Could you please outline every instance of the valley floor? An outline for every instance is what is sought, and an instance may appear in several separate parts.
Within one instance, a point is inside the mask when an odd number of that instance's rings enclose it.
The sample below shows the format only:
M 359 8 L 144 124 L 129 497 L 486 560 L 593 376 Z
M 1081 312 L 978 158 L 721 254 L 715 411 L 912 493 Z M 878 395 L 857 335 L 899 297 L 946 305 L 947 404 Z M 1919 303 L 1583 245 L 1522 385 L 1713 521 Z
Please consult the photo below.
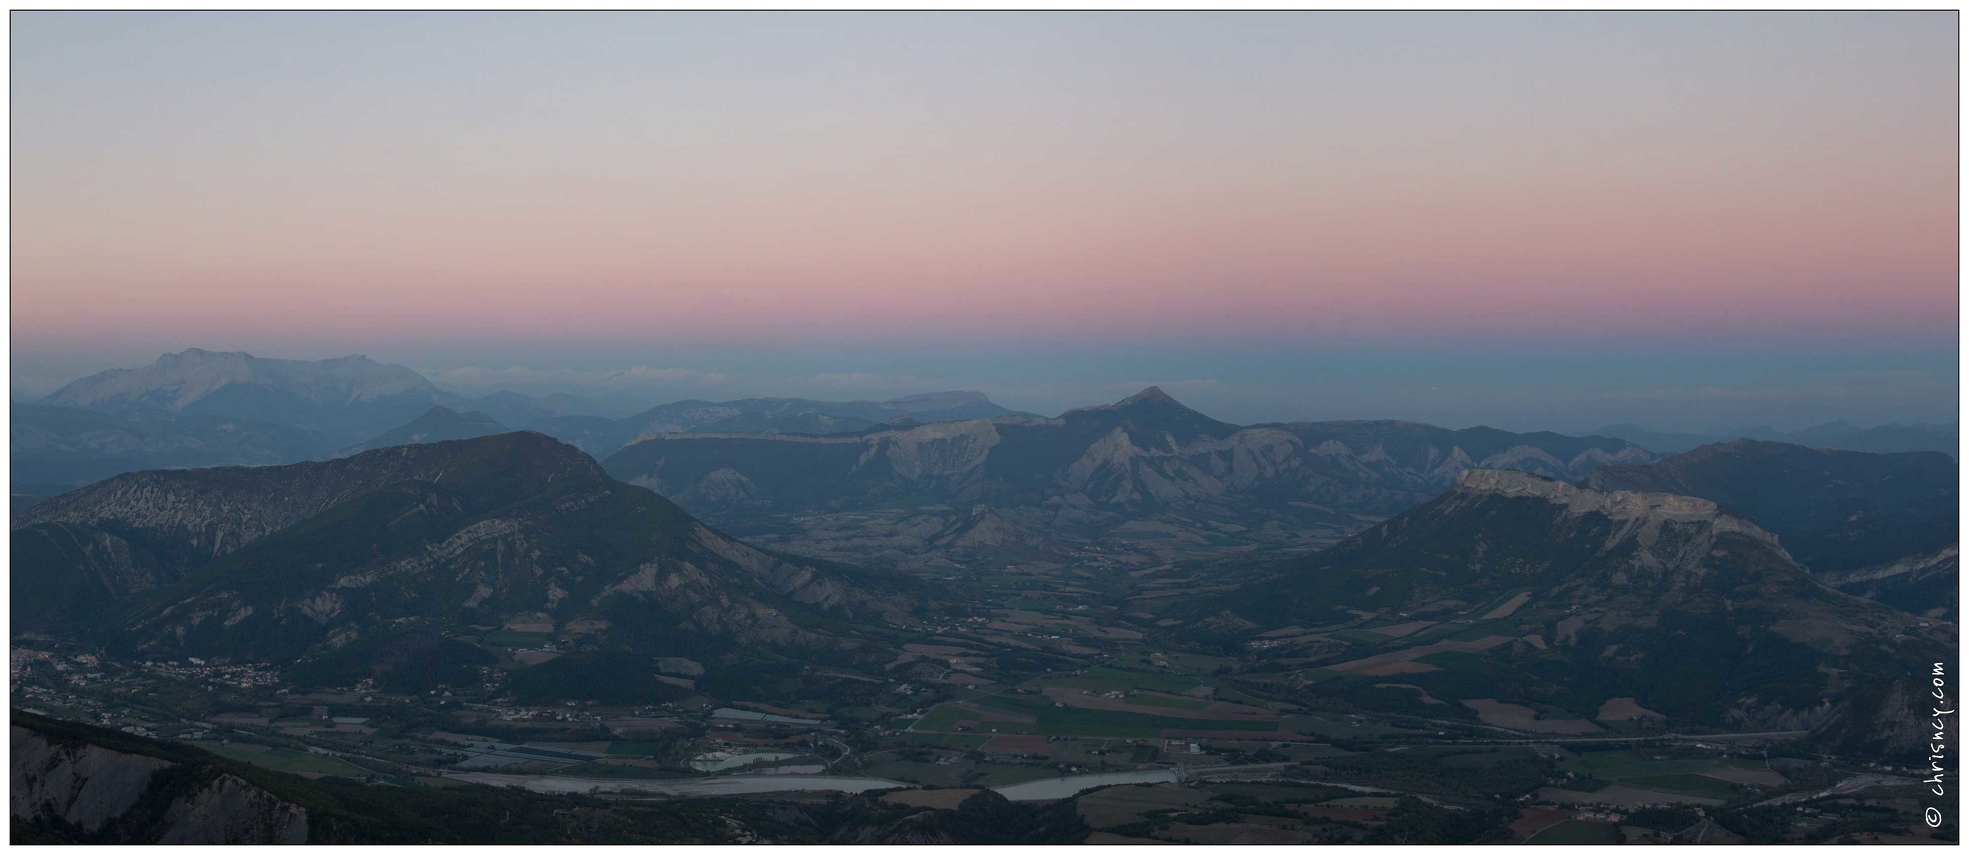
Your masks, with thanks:
M 975 599 L 976 613 L 897 638 L 897 657 L 869 673 L 817 666 L 784 671 L 775 692 L 673 677 L 691 696 L 666 704 L 614 706 L 576 700 L 518 703 L 496 682 L 395 695 L 368 685 L 313 690 L 286 684 L 272 665 L 115 661 L 48 639 L 14 639 L 11 690 L 14 707 L 197 746 L 226 757 L 308 778 L 334 777 L 411 787 L 503 786 L 622 799 L 741 798 L 814 803 L 863 795 L 890 809 L 951 810 L 984 789 L 1035 806 L 1071 800 L 1084 842 L 1304 843 L 1425 839 L 1535 843 L 1805 841 L 1939 842 L 1955 828 L 1927 829 L 1915 772 L 1815 753 L 1796 731 L 1675 733 L 1639 704 L 1610 702 L 1594 722 L 1503 701 L 1450 703 L 1404 681 L 1398 665 L 1505 633 L 1518 600 L 1508 597 L 1438 621 L 1365 613 L 1347 627 L 1310 628 L 1248 639 L 1240 656 L 1170 647 L 1156 640 L 1161 606 L 1189 593 L 1227 584 L 1208 567 L 1166 566 L 1128 573 L 1082 574 L 1016 567 L 949 580 Z M 1303 702 L 1322 672 L 1378 668 L 1391 696 L 1410 698 L 1418 713 Z M 560 655 L 552 626 L 504 629 L 472 638 L 514 668 Z M 1351 650 L 1314 666 L 1293 663 L 1324 644 Z

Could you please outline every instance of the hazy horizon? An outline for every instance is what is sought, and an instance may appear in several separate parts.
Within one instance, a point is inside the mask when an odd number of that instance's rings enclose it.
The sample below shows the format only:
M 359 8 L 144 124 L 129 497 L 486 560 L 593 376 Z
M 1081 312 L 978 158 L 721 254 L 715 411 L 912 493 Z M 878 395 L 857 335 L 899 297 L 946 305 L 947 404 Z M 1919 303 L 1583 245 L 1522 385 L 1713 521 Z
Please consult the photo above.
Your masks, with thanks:
M 974 14 L 14 14 L 13 396 L 31 397 L 89 373 L 192 347 L 310 360 L 361 352 L 455 385 L 572 390 L 633 368 L 635 393 L 654 400 L 772 395 L 863 399 L 945 388 L 980 389 L 1007 406 L 1052 414 L 1155 384 L 1231 422 L 1366 417 L 1574 432 L 1623 421 L 1665 430 L 1954 421 L 1957 390 L 1956 23 L 1954 14 Z
M 1823 377 L 1826 386 L 1801 389 L 1774 388 L 1748 393 L 1723 387 L 1652 390 L 1610 386 L 1592 398 L 1549 391 L 1533 394 L 1446 385 L 1416 386 L 1367 379 L 1402 372 L 1455 370 L 1456 355 L 1423 355 L 1413 364 L 1389 365 L 1386 358 L 1332 353 L 1307 358 L 1344 368 L 1317 394 L 1282 394 L 1256 386 L 1172 374 L 1108 375 L 1127 379 L 1059 377 L 1049 385 L 1007 385 L 983 375 L 890 375 L 862 372 L 798 374 L 796 360 L 753 359 L 744 371 L 585 361 L 559 363 L 559 367 L 434 365 L 362 353 L 378 361 L 413 368 L 445 391 L 473 397 L 503 390 L 538 396 L 556 393 L 657 404 L 689 399 L 726 400 L 753 397 L 792 397 L 825 400 L 886 400 L 918 393 L 956 390 L 981 391 L 1003 406 L 1050 416 L 1077 407 L 1111 403 L 1153 385 L 1213 417 L 1236 423 L 1378 419 L 1414 421 L 1459 428 L 1483 425 L 1517 431 L 1546 430 L 1575 433 L 1627 422 L 1655 430 L 1704 433 L 1763 427 L 1789 431 L 1843 419 L 1864 428 L 1882 424 L 1955 424 L 1952 397 L 1931 416 L 1883 415 L 1864 396 L 1920 387 L 1920 373 L 1887 371 Z M 17 353 L 14 400 L 33 402 L 67 383 L 98 371 L 147 365 L 157 356 L 48 362 L 43 367 L 48 381 L 19 383 L 20 359 Z M 357 351 L 294 354 L 280 350 L 248 349 L 257 358 L 317 360 L 352 355 Z M 1654 403 L 1708 404 L 1711 419 L 1674 418 Z M 1830 388 L 1848 395 L 1849 406 L 1812 406 Z M 1550 362 L 1537 357 L 1517 359 L 1528 372 Z M 1150 356 L 1118 361 L 1152 363 Z M 1028 355 L 1036 365 L 1049 357 Z

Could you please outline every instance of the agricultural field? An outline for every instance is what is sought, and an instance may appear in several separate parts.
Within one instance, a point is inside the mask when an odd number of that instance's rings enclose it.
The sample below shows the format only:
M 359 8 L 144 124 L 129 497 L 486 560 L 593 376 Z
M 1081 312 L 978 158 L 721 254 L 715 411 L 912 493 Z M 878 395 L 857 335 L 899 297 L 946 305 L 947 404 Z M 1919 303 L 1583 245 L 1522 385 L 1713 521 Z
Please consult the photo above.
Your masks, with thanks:
M 367 770 L 338 758 L 285 748 L 238 744 L 228 745 L 200 744 L 199 747 L 217 754 L 273 770 L 308 775 L 330 775 L 360 777 L 371 773 Z
M 1503 839 L 1502 826 L 1510 814 L 1498 810 L 1454 811 L 1420 801 L 1392 796 L 1362 796 L 1342 788 L 1294 783 L 1203 782 L 1199 783 L 1119 786 L 1090 792 L 1076 799 L 1076 812 L 1093 833 L 1087 842 L 1251 843 L 1268 844 L 1421 842 L 1440 843 Z
M 552 638 L 552 632 L 507 630 L 498 630 L 486 633 L 478 639 L 480 644 L 491 647 L 524 648 L 538 647 Z
M 1035 686 L 1055 686 L 1085 690 L 1095 692 L 1144 690 L 1180 694 L 1204 685 L 1200 679 L 1186 675 L 1122 669 L 1100 665 L 1077 674 L 1052 675 L 1033 681 Z
M 950 731 L 1122 738 L 1159 738 L 1179 732 L 1210 731 L 1231 731 L 1259 733 L 1278 733 L 1279 719 L 1249 717 L 1232 719 L 1191 718 L 1070 706 L 1038 696 L 1019 694 L 998 694 L 960 703 L 944 703 L 916 723 L 914 732 Z
M 1621 839 L 1618 827 L 1610 823 L 1572 819 L 1557 823 L 1538 832 L 1525 842 L 1534 844 L 1549 845 L 1606 845 L 1620 843 Z
M 1788 782 L 1784 776 L 1757 760 L 1700 755 L 1686 756 L 1689 752 L 1670 749 L 1569 752 L 1559 762 L 1559 769 L 1604 781 L 1632 786 L 1727 799 L 1747 786 L 1778 787 Z

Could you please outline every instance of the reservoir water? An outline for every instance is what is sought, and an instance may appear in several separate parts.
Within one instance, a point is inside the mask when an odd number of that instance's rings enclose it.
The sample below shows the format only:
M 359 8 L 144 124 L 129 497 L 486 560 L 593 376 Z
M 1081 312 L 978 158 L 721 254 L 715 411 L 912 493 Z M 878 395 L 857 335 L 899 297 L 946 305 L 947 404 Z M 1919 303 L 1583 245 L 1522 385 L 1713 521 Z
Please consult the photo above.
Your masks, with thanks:
M 1178 772 L 1168 769 L 1073 775 L 1029 781 L 993 788 L 997 793 L 1012 801 L 1035 801 L 1067 798 L 1090 789 L 1104 786 L 1126 784 L 1174 783 L 1179 780 Z

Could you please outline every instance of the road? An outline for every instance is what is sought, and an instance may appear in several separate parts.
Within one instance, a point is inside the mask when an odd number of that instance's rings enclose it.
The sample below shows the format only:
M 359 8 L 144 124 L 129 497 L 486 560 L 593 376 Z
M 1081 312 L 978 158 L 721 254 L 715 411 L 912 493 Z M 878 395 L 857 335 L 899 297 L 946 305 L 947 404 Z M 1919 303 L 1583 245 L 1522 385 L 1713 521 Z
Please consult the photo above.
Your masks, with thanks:
M 1865 773 L 1842 780 L 1822 791 L 1793 793 L 1776 797 L 1756 804 L 1759 807 L 1786 804 L 1848 793 L 1877 786 L 1910 785 L 1918 783 L 1917 779 Z
M 832 743 L 836 745 L 842 749 L 842 755 L 827 763 L 827 766 L 831 771 L 836 763 L 843 763 L 851 757 L 853 753 L 853 749 L 844 742 L 828 737 L 823 737 L 824 741 Z

